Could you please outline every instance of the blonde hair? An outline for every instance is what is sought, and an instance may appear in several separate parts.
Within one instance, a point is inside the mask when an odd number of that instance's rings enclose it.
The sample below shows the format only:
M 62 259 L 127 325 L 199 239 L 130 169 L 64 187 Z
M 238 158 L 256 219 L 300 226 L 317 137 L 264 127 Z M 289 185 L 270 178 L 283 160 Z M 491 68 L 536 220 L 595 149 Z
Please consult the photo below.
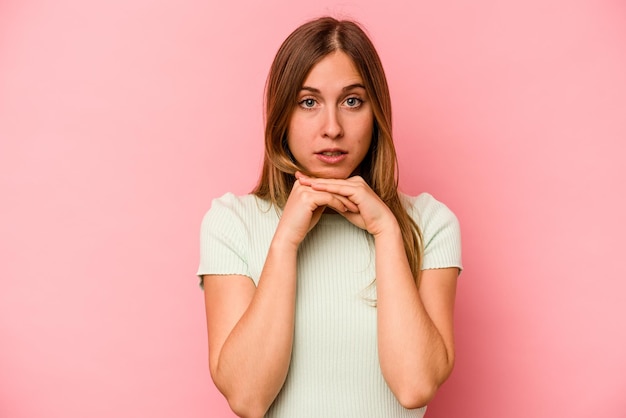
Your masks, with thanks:
M 373 135 L 370 148 L 359 168 L 360 174 L 377 195 L 381 198 L 394 214 L 401 229 L 405 251 L 414 277 L 418 284 L 422 256 L 421 233 L 418 226 L 408 214 L 402 203 L 398 190 L 398 164 L 392 136 L 391 101 L 388 87 L 381 61 L 371 41 L 359 25 L 351 21 L 323 17 L 304 24 L 291 33 L 278 50 L 269 73 L 265 90 L 265 152 L 262 172 L 253 193 L 280 208 L 284 207 L 294 183 L 296 171 L 304 171 L 292 157 L 287 145 L 286 137 L 290 119 L 296 105 L 298 93 L 312 67 L 332 51 L 340 50 L 350 57 L 359 71 L 370 101 L 374 117 Z

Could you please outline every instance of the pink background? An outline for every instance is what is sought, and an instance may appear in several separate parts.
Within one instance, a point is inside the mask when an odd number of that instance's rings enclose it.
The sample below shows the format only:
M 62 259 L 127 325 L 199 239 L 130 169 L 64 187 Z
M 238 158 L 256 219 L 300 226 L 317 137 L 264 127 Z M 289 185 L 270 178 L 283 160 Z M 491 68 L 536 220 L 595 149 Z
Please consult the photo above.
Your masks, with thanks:
M 354 17 L 366 25 L 381 54 L 391 85 L 402 188 L 409 193 L 428 191 L 451 206 L 462 222 L 465 270 L 460 281 L 456 315 L 458 360 L 455 372 L 431 405 L 428 418 L 624 417 L 626 377 L 626 283 L 624 279 L 626 112 L 626 4 L 617 0 L 492 0 L 296 2 L 282 0 L 255 2 L 118 0 L 97 2 L 74 0 L 3 0 L 0 11 L 0 417 L 219 417 L 231 417 L 224 400 L 211 384 L 208 372 L 203 300 L 194 275 L 198 260 L 198 225 L 212 198 L 229 191 L 247 193 L 255 183 L 262 156 L 262 88 L 272 58 L 282 39 L 302 21 L 323 14 Z

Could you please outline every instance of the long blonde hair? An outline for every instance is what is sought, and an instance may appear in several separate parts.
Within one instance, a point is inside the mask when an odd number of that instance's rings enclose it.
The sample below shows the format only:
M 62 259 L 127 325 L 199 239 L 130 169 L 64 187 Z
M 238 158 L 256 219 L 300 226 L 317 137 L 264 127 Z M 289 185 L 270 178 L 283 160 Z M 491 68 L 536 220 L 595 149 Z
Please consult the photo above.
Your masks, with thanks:
M 359 168 L 360 174 L 377 195 L 381 198 L 394 214 L 401 229 L 405 251 L 414 277 L 418 285 L 422 254 L 421 232 L 402 204 L 398 190 L 398 165 L 392 134 L 391 102 L 388 86 L 380 58 L 367 35 L 355 22 L 323 17 L 304 24 L 291 33 L 279 48 L 270 70 L 265 89 L 265 152 L 262 172 L 253 193 L 280 208 L 284 207 L 295 180 L 294 173 L 302 170 L 291 156 L 286 139 L 289 122 L 296 105 L 298 93 L 312 67 L 332 51 L 340 50 L 350 57 L 359 71 L 370 101 L 374 117 L 373 135 L 370 148 Z

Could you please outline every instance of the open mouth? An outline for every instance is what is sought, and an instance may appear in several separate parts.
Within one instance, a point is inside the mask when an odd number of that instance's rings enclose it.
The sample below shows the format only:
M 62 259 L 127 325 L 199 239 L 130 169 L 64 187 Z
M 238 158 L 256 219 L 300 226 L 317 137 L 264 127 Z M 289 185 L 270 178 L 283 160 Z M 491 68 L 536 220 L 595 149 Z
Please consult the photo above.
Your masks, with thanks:
M 316 153 L 318 159 L 326 164 L 339 164 L 347 158 L 347 152 L 340 150 L 327 150 Z

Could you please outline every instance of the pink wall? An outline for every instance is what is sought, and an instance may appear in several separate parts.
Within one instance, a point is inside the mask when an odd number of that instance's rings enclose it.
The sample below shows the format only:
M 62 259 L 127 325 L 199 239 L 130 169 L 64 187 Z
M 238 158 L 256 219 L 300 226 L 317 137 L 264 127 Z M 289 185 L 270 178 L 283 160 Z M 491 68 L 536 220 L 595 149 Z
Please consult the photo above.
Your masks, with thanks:
M 203 302 L 194 277 L 198 259 L 198 224 L 211 199 L 226 191 L 247 192 L 255 182 L 261 159 L 263 82 L 273 55 L 282 39 L 303 20 L 325 13 L 351 16 L 365 23 L 384 60 L 392 90 L 403 189 L 415 193 L 428 190 L 457 212 L 463 227 L 465 271 L 460 282 L 457 313 L 458 359 L 456 371 L 430 407 L 429 418 L 622 417 L 626 408 L 626 338 L 623 270 L 626 202 L 624 198 L 626 125 L 626 6 L 617 0 L 421 1 L 409 6 L 400 1 L 313 2 L 309 5 L 283 0 L 236 2 L 117 0 L 96 3 L 73 0 L 3 0 L 0 9 L 0 416 L 9 418 L 60 417 L 232 417 L 208 376 Z

